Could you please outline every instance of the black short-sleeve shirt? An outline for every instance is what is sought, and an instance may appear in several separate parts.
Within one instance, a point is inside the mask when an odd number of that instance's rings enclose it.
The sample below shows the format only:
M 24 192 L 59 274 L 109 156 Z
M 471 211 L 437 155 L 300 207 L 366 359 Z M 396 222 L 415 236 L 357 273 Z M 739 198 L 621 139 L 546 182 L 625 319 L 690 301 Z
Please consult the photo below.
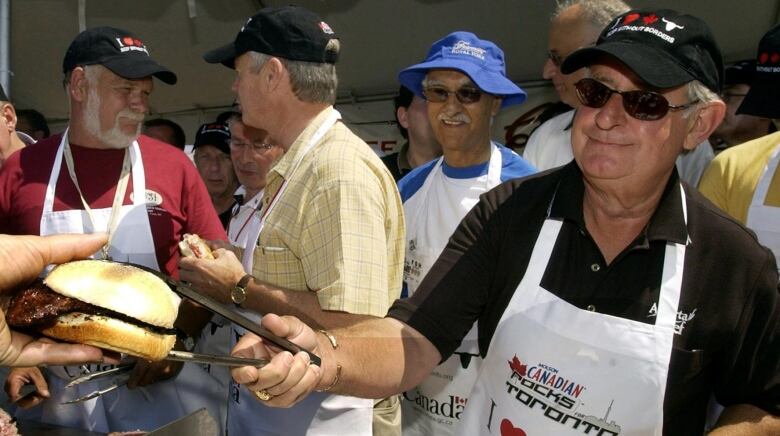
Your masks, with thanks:
M 580 170 L 574 162 L 562 168 L 507 182 L 485 194 L 457 228 L 448 244 L 412 298 L 395 302 L 388 315 L 408 324 L 429 339 L 446 359 L 478 320 L 480 354 L 485 355 L 500 318 L 526 270 L 534 244 L 546 216 L 564 221 L 541 284 L 545 289 L 577 307 L 637 321 L 654 324 L 666 244 L 670 242 L 687 243 L 680 301 L 664 405 L 664 432 L 668 434 L 700 434 L 703 428 L 707 404 L 712 394 L 723 405 L 749 403 L 776 415 L 780 414 L 780 304 L 778 300 L 778 276 L 772 252 L 759 245 L 754 234 L 717 209 L 693 189 L 684 185 L 686 202 L 684 208 L 677 173 L 672 175 L 657 209 L 643 232 L 608 265 L 584 225 L 582 206 L 584 186 Z

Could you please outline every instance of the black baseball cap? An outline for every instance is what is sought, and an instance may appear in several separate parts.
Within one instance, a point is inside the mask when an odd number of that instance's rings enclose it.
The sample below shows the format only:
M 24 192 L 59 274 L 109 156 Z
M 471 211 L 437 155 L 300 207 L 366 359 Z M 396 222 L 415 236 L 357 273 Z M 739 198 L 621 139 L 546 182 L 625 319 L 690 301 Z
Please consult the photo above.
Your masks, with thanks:
M 780 25 L 776 25 L 763 36 L 759 44 L 755 68 L 751 87 L 737 111 L 737 115 L 742 113 L 760 117 L 776 119 L 780 118 Z
M 743 84 L 751 85 L 753 74 L 755 70 L 755 59 L 750 59 L 746 60 L 737 61 L 725 67 L 724 76 L 724 86 Z
M 226 154 L 230 154 L 230 140 L 231 136 L 230 131 L 227 125 L 223 123 L 214 122 L 201 125 L 197 132 L 193 148 L 196 149 L 201 146 L 210 145 L 215 147 Z
M 107 68 L 116 74 L 127 79 L 139 79 L 153 75 L 165 83 L 173 85 L 177 82 L 177 77 L 174 73 L 151 58 L 145 44 L 136 35 L 124 30 L 105 26 L 92 28 L 79 33 L 71 43 L 65 55 L 63 62 L 63 73 L 68 73 L 78 66 L 100 64 Z
M 638 77 L 651 86 L 661 89 L 673 88 L 697 79 L 715 93 L 720 93 L 723 81 L 723 63 L 720 50 L 707 24 L 699 18 L 667 9 L 643 9 L 629 11 L 617 17 L 602 31 L 595 46 L 580 49 L 566 58 L 561 66 L 561 71 L 565 74 L 569 74 L 581 68 L 592 64 L 599 58 L 606 55 L 616 58 L 634 72 Z
M 9 101 L 9 100 L 1 84 L 0 85 L 0 101 Z
M 203 57 L 208 63 L 221 63 L 233 69 L 235 58 L 249 51 L 253 51 L 292 60 L 335 64 L 338 59 L 338 49 L 328 49 L 329 42 L 334 39 L 338 39 L 334 31 L 316 14 L 302 7 L 292 5 L 288 6 L 263 8 L 246 22 L 237 35 L 233 42 L 205 53 Z

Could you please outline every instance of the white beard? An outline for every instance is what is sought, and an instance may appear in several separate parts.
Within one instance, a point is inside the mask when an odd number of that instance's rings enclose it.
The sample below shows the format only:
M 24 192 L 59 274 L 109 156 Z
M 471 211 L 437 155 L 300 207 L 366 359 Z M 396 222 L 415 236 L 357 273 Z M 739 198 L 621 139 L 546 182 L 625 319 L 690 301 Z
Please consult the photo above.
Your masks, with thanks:
M 85 129 L 102 143 L 110 148 L 117 149 L 123 149 L 128 147 L 137 139 L 141 132 L 144 115 L 140 113 L 132 111 L 128 109 L 124 109 L 117 114 L 115 118 L 114 123 L 110 130 L 106 131 L 101 130 L 100 121 L 100 105 L 101 101 L 100 97 L 94 88 L 90 88 L 89 95 L 85 110 Z M 136 120 L 139 122 L 135 133 L 129 135 L 123 132 L 119 124 L 120 117 Z

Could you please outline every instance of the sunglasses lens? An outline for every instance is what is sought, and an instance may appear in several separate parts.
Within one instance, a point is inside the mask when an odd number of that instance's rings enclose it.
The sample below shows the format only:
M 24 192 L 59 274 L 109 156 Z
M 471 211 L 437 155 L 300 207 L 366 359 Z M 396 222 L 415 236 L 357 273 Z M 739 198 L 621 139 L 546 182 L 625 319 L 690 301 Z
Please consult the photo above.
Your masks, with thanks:
M 446 101 L 448 96 L 448 92 L 442 88 L 426 88 L 422 91 L 424 96 L 428 101 L 438 103 Z
M 668 101 L 661 95 L 653 92 L 645 91 L 632 91 L 623 93 L 623 104 L 625 109 L 628 114 L 637 119 L 647 121 L 653 121 L 662 118 L 667 114 L 669 107 Z
M 645 121 L 653 121 L 663 118 L 668 112 L 669 108 L 669 104 L 665 97 L 657 93 L 649 91 L 627 91 L 623 92 L 615 91 L 598 81 L 590 78 L 586 78 L 576 82 L 575 87 L 579 100 L 583 105 L 593 108 L 600 108 L 605 105 L 613 93 L 621 93 L 624 110 L 631 116 L 637 119 Z
M 456 91 L 456 96 L 459 101 L 464 104 L 474 103 L 480 100 L 482 94 L 479 90 L 467 88 L 462 88 Z
M 583 105 L 594 108 L 599 108 L 605 105 L 611 94 L 611 90 L 606 86 L 595 80 L 586 78 L 579 81 L 575 84 L 578 98 Z

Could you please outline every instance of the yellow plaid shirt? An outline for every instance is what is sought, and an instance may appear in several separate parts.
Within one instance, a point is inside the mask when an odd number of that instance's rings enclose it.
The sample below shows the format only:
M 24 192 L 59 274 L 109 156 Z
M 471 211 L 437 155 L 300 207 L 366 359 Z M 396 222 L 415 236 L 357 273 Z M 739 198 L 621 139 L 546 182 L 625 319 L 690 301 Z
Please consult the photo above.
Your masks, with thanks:
M 336 122 L 303 158 L 297 170 L 291 175 L 293 165 L 315 132 L 333 109 L 329 107 L 316 117 L 269 172 L 263 200 L 265 208 L 279 190 L 285 178 L 289 181 L 277 204 L 267 217 L 255 251 L 253 273 L 258 279 L 285 289 L 316 292 L 320 305 L 324 310 L 341 311 L 356 314 L 384 316 L 392 302 L 400 296 L 403 268 L 405 224 L 402 205 L 396 185 L 388 170 L 367 144 L 350 131 L 342 122 Z

